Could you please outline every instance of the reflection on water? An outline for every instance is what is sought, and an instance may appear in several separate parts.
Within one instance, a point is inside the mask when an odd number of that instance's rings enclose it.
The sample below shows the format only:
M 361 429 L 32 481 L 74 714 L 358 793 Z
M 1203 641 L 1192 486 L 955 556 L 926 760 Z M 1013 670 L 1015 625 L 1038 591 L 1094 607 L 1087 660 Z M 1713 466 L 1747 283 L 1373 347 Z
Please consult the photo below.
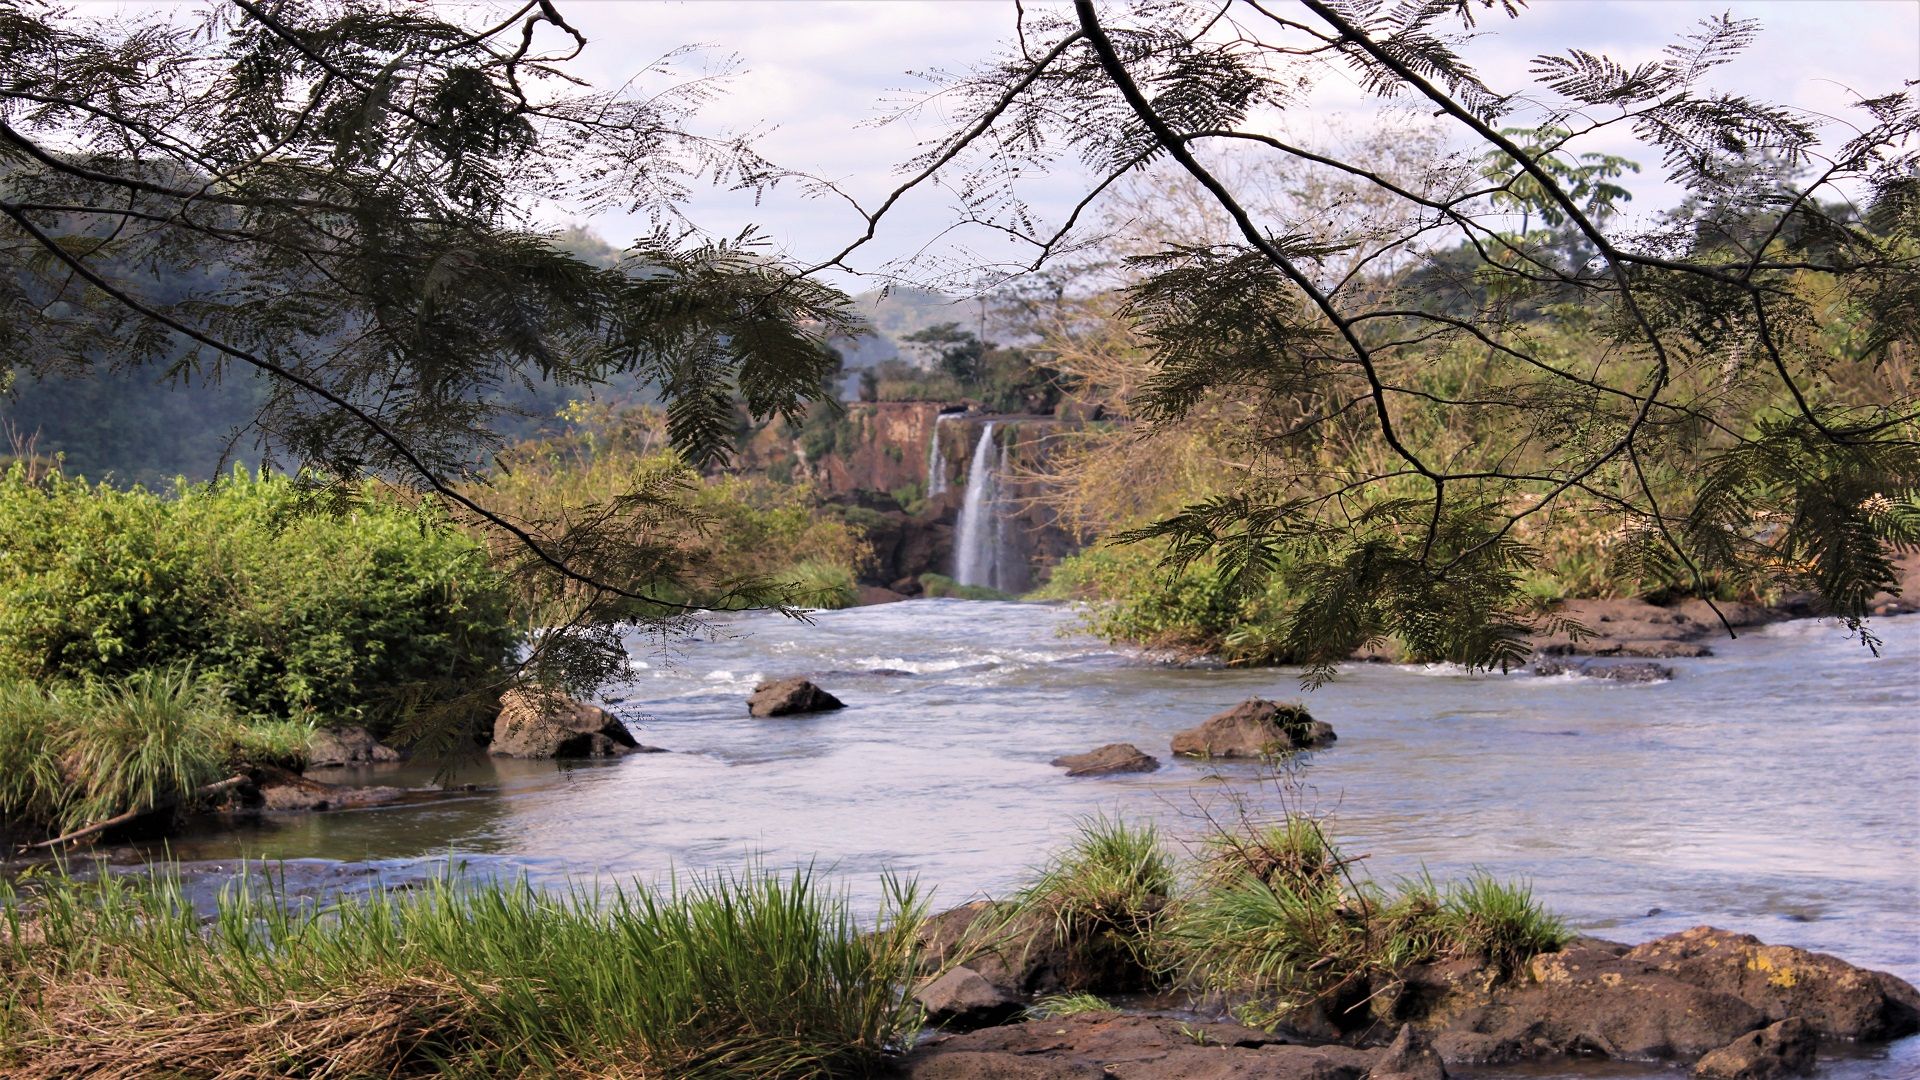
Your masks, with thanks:
M 1179 835 L 1235 792 L 1270 811 L 1279 797 L 1254 767 L 1169 761 L 1158 773 L 1069 781 L 1046 763 L 1056 755 L 1125 740 L 1164 758 L 1170 734 L 1248 696 L 1300 697 L 1294 672 L 1164 668 L 1068 632 L 1075 619 L 1067 609 L 1026 604 L 917 601 L 820 615 L 812 625 L 761 615 L 720 620 L 715 637 L 664 652 L 635 638 L 635 677 L 607 698 L 642 741 L 675 751 L 591 765 L 476 760 L 455 777 L 492 790 L 425 806 L 287 817 L 241 832 L 181 838 L 173 850 L 187 860 L 292 859 L 334 881 L 425 872 L 450 857 L 548 882 L 581 875 L 656 878 L 673 868 L 815 861 L 844 875 L 857 897 L 873 898 L 883 869 L 914 874 L 947 904 L 1006 889 L 1089 811 L 1158 817 Z M 1831 624 L 1786 623 L 1714 645 L 1717 658 L 1673 661 L 1676 678 L 1656 685 L 1363 665 L 1307 698 L 1314 713 L 1339 729 L 1339 744 L 1304 763 L 1302 797 L 1335 815 L 1335 828 L 1377 876 L 1483 869 L 1532 879 L 1538 895 L 1584 930 L 1633 941 L 1706 922 L 1836 954 L 1920 980 L 1920 618 L 1882 620 L 1885 653 L 1876 659 Z M 743 699 L 761 677 L 812 674 L 850 707 L 809 718 L 749 719 Z M 1889 1060 L 1851 1060 L 1833 1074 L 1859 1078 L 1920 1076 L 1920 1055 L 1903 1044 Z M 1561 1063 L 1541 1076 L 1608 1076 Z M 381 783 L 421 782 L 404 771 L 379 773 Z

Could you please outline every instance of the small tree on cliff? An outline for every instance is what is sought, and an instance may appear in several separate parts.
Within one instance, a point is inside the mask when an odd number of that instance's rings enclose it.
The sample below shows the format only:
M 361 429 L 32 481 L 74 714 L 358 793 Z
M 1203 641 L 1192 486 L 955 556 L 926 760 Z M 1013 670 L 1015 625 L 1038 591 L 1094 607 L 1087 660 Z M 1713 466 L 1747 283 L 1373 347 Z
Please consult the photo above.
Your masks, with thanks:
M 1534 88 L 1491 87 L 1459 55 L 1459 37 L 1484 13 L 1523 18 L 1520 0 L 1293 0 L 1283 3 L 1076 0 L 1072 8 L 1024 7 L 1005 55 L 938 88 L 944 102 L 969 102 L 949 136 L 928 146 L 903 187 L 936 180 L 964 194 L 966 216 L 1027 245 L 1028 262 L 996 268 L 1005 275 L 1034 271 L 1085 245 L 1087 210 L 1131 176 L 1172 171 L 1189 179 L 1211 232 L 1127 260 L 1122 314 L 1153 369 L 1131 402 L 1148 429 L 1224 401 L 1245 405 L 1238 490 L 1189 506 L 1121 539 L 1164 543 L 1171 563 L 1216 559 L 1232 590 L 1257 591 L 1276 572 L 1289 576 L 1288 652 L 1316 664 L 1315 673 L 1390 633 L 1424 656 L 1480 665 L 1517 662 L 1542 613 L 1520 586 L 1537 554 L 1519 538 L 1527 523 L 1550 512 L 1579 514 L 1614 534 L 1614 569 L 1709 597 L 1721 588 L 1810 590 L 1867 643 L 1870 598 L 1895 585 L 1894 556 L 1920 542 L 1920 404 L 1911 375 L 1920 314 L 1920 112 L 1911 89 L 1858 99 L 1848 124 L 1710 87 L 1711 77 L 1759 32 L 1753 21 L 1716 16 L 1651 61 L 1630 65 L 1579 48 L 1533 60 Z M 1435 129 L 1456 154 L 1406 169 L 1386 155 L 1317 150 L 1285 135 L 1291 117 L 1312 114 L 1319 89 L 1357 85 Z M 1584 149 L 1600 134 L 1628 129 L 1687 198 L 1651 224 L 1617 216 L 1626 161 Z M 1262 201 L 1225 163 L 1261 155 L 1291 175 L 1335 177 L 1370 192 L 1366 214 L 1344 202 Z M 1094 170 L 1084 198 L 1058 229 L 1039 228 L 1019 184 L 1071 158 Z M 1582 340 L 1577 354 L 1540 328 L 1545 317 Z M 1328 454 L 1362 436 L 1382 453 Z

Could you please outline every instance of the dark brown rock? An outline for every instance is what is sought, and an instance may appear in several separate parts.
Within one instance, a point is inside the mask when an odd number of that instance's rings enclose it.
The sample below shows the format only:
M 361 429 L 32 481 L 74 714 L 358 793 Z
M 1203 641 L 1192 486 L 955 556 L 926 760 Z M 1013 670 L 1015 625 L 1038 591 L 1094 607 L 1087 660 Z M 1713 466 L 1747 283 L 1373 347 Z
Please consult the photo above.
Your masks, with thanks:
M 1786 1019 L 1741 1037 L 1727 1046 L 1706 1055 L 1695 1065 L 1694 1076 L 1706 1080 L 1782 1080 L 1787 1077 L 1809 1075 L 1814 1071 L 1817 1040 L 1813 1032 L 1803 1021 L 1796 1017 Z
M 750 715 L 763 718 L 836 710 L 844 707 L 844 703 L 802 677 L 763 682 L 757 686 L 748 701 Z
M 308 739 L 306 760 L 309 767 L 322 767 L 399 761 L 401 757 L 399 752 L 379 742 L 363 726 L 314 730 Z
M 993 1027 L 944 1039 L 919 1048 L 907 1061 L 912 1077 L 1066 1076 L 1104 1076 L 1112 1080 L 1363 1080 L 1378 1053 L 1344 1046 L 1292 1046 L 1278 1036 L 1226 1022 L 1209 1023 L 1153 1014 L 1096 1013 Z M 1066 1070 L 1059 1072 L 989 1072 L 972 1070 L 991 1067 Z
M 1100 934 L 1071 944 L 1062 938 L 1057 923 L 1045 912 L 1021 912 L 1011 904 L 982 900 L 928 918 L 921 931 L 920 941 L 924 970 L 931 975 L 960 964 L 970 968 L 1011 998 L 1025 1000 L 1060 991 L 1124 992 L 1144 988 L 1150 978 L 1131 949 Z
M 870 606 L 903 601 L 910 598 L 904 594 L 887 588 L 870 585 L 858 585 L 857 590 L 857 606 Z
M 1768 1023 L 1799 1016 L 1819 1038 L 1881 1042 L 1920 1031 L 1920 992 L 1895 976 L 1856 967 L 1832 956 L 1787 946 L 1768 946 L 1755 937 L 1703 926 L 1651 941 L 1630 950 L 1623 958 L 1687 983 L 1737 997 L 1757 1009 Z
M 525 690 L 513 690 L 504 695 L 494 726 L 490 753 L 499 756 L 536 759 L 609 757 L 622 755 L 640 748 L 624 724 L 605 709 L 556 695 L 541 695 Z
M 923 983 L 915 992 L 914 997 L 925 1009 L 927 1023 L 934 1026 L 959 1029 L 981 1027 L 1004 1022 L 1013 1018 L 1021 1009 L 1020 1000 L 989 981 L 970 967 L 957 966 Z
M 1448 1075 L 1440 1055 L 1433 1049 L 1425 1035 L 1409 1024 L 1401 1026 L 1394 1039 L 1373 1063 L 1367 1080 L 1448 1080 Z
M 1313 719 L 1301 705 L 1278 705 L 1256 697 L 1215 715 L 1196 728 L 1180 732 L 1172 739 L 1172 750 L 1175 755 L 1209 758 L 1257 758 L 1323 747 L 1332 743 L 1337 737 L 1329 725 Z
M 1053 760 L 1052 765 L 1065 768 L 1069 777 L 1092 776 L 1154 771 L 1159 768 L 1161 762 L 1130 744 L 1115 742 L 1085 753 L 1062 756 Z
M 903 1069 L 904 1075 L 914 1080 L 1105 1080 L 1107 1073 L 1098 1063 L 1082 1058 L 1037 1057 L 1007 1052 L 950 1051 L 942 1053 L 917 1053 L 908 1059 Z

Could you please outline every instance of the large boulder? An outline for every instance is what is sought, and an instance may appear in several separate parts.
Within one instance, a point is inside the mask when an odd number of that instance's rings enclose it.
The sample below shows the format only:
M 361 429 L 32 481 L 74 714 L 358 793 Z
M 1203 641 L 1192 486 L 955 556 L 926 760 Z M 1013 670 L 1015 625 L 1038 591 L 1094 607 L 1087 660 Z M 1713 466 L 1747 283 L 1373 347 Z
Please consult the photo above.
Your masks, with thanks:
M 1094 750 L 1079 754 L 1067 755 L 1052 760 L 1051 765 L 1065 768 L 1069 777 L 1094 776 L 1153 771 L 1159 768 L 1161 762 L 1130 744 L 1116 743 L 1102 746 Z
M 1882 1041 L 1920 1032 L 1920 991 L 1891 974 L 1859 968 L 1832 956 L 1788 946 L 1766 945 L 1755 937 L 1702 926 L 1645 943 L 1627 952 L 1623 958 L 1687 983 L 1734 996 L 1756 1008 L 1769 1023 L 1797 1016 L 1820 1038 L 1856 1041 Z
M 750 716 L 762 718 L 801 714 L 841 709 L 845 703 L 803 678 L 789 678 L 763 682 L 757 685 L 748 701 Z
M 1132 949 L 1106 935 L 1094 934 L 1072 943 L 1063 937 L 1055 920 L 1044 911 L 1023 911 L 1011 903 L 981 900 L 930 917 L 920 931 L 920 949 L 925 972 L 935 975 L 960 965 L 969 968 L 1006 997 L 1023 1001 L 1058 992 L 1087 991 L 1101 993 L 1143 990 L 1151 979 Z
M 525 690 L 513 690 L 502 696 L 501 709 L 495 721 L 490 753 L 497 756 L 538 759 L 555 758 L 589 758 L 618 756 L 641 749 L 625 725 L 605 709 L 556 695 L 541 695 Z
M 959 966 L 924 981 L 915 991 L 914 998 L 924 1008 L 928 1025 L 956 1029 L 975 1028 L 1006 1022 L 1021 1012 L 1021 1002 L 1001 987 L 990 982 L 971 968 Z
M 391 762 L 399 760 L 401 756 L 399 752 L 377 741 L 363 726 L 315 730 L 308 738 L 306 760 L 308 767 L 324 767 Z
M 322 783 L 277 767 L 263 766 L 252 771 L 248 790 L 241 798 L 242 805 L 272 811 L 319 811 L 373 807 L 399 802 L 408 797 L 409 791 L 393 786 L 353 786 Z
M 1783 1080 L 1787 1077 L 1809 1075 L 1814 1071 L 1817 1040 L 1812 1030 L 1798 1018 L 1789 1018 L 1742 1036 L 1727 1046 L 1706 1055 L 1695 1065 L 1694 1076 L 1703 1080 Z
M 1330 725 L 1313 719 L 1302 705 L 1283 705 L 1254 697 L 1210 718 L 1198 727 L 1180 732 L 1173 737 L 1171 748 L 1175 755 L 1205 758 L 1259 758 L 1323 747 L 1332 743 L 1337 737 Z
M 1382 1019 L 1414 1021 L 1432 1033 L 1435 1047 L 1449 1065 L 1497 1063 L 1569 1053 L 1633 1059 L 1665 1059 L 1690 1062 L 1719 1054 L 1711 1068 L 1732 1071 L 1785 1067 L 1798 1060 L 1793 1026 L 1751 1040 L 1747 1037 L 1791 1018 L 1815 1039 L 1881 1041 L 1920 1031 L 1920 993 L 1894 976 L 1855 967 L 1833 957 L 1786 946 L 1768 946 L 1749 936 L 1702 926 L 1632 948 L 1589 939 L 1531 960 L 1524 978 L 1502 982 L 1464 962 L 1408 970 L 1397 993 L 1375 1005 L 1386 1007 Z

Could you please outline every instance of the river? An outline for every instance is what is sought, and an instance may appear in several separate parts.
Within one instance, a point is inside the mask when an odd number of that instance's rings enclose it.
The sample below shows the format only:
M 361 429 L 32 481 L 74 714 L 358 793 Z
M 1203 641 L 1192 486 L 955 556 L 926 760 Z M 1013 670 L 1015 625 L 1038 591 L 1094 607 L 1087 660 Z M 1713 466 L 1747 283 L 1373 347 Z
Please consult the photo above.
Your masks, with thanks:
M 768 615 L 720 616 L 699 640 L 629 639 L 635 673 L 604 698 L 643 742 L 671 750 L 603 763 L 477 762 L 455 777 L 483 790 L 428 805 L 308 815 L 176 840 L 171 853 L 215 872 L 244 857 L 286 861 L 295 878 L 327 888 L 434 873 L 448 861 L 548 882 L 662 877 L 672 870 L 810 862 L 843 878 L 857 899 L 871 901 L 886 870 L 915 877 L 945 906 L 1010 889 L 1090 812 L 1159 819 L 1176 838 L 1198 834 L 1204 814 L 1229 814 L 1234 797 L 1263 813 L 1285 801 L 1330 814 L 1333 834 L 1379 880 L 1426 870 L 1442 878 L 1477 868 L 1531 880 L 1538 897 L 1583 931 L 1634 942 L 1705 922 L 1827 952 L 1920 982 L 1920 616 L 1880 620 L 1883 654 L 1876 658 L 1832 623 L 1786 622 L 1713 643 L 1714 658 L 1671 661 L 1673 680 L 1644 686 L 1571 676 L 1473 675 L 1451 668 L 1360 664 L 1308 695 L 1287 670 L 1206 670 L 1162 665 L 1077 634 L 1071 609 L 1035 604 L 926 600 L 819 614 L 809 623 Z M 1337 745 L 1302 761 L 1287 792 L 1255 767 L 1166 760 L 1169 735 L 1251 695 L 1302 700 L 1340 733 Z M 751 720 L 743 700 L 760 678 L 807 674 L 849 705 L 808 719 Z M 1132 742 L 1166 761 L 1156 773 L 1069 781 L 1048 759 L 1114 741 Z M 1880 1056 L 1836 1062 L 1825 1074 L 1855 1080 L 1920 1078 L 1920 1038 Z M 1654 1069 L 1585 1071 L 1565 1065 L 1525 1075 L 1666 1075 Z M 426 772 L 410 765 L 378 774 L 381 783 L 424 781 Z

